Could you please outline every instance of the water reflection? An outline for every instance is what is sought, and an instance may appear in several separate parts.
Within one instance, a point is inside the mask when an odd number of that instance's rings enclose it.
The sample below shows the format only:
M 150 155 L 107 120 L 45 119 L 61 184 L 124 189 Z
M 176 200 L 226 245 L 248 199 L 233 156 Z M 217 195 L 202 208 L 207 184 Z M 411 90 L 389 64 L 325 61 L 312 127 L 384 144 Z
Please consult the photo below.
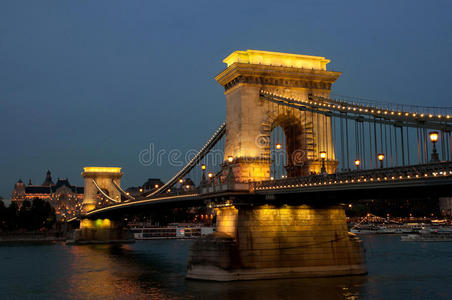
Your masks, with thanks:
M 221 283 L 184 280 L 188 251 L 192 241 L 181 240 L 149 241 L 123 246 L 66 246 L 62 243 L 50 244 L 25 244 L 0 246 L 0 299 L 213 299 L 217 300 L 226 299 L 384 299 L 450 299 L 450 282 L 452 282 L 452 252 L 451 243 L 402 243 L 399 236 L 382 236 L 363 237 L 367 255 L 369 272 L 369 276 L 304 279 L 271 280 Z
M 159 299 L 178 298 L 172 292 L 165 289 L 164 282 L 161 280 L 165 273 L 165 265 L 161 263 L 158 259 L 153 260 L 152 256 L 148 257 L 144 256 L 140 251 L 135 252 L 129 246 L 109 245 L 97 245 L 93 246 L 74 246 L 69 248 L 72 255 L 73 259 L 70 265 L 71 270 L 70 272 L 71 276 L 69 282 L 70 289 L 68 290 L 70 298 L 79 299 L 104 299 L 108 298 L 121 299 L 139 299 L 147 297 L 154 299 Z
M 365 279 L 363 276 L 327 278 L 273 280 L 217 283 L 201 281 L 185 280 L 185 265 L 190 241 L 149 241 L 133 245 L 115 246 L 104 245 L 92 246 L 75 246 L 69 248 L 72 257 L 69 295 L 73 298 L 92 298 L 101 299 L 111 297 L 125 299 L 135 299 L 148 297 L 154 299 L 213 299 L 299 299 L 301 295 L 303 299 L 355 299 L 359 289 Z
M 362 276 L 356 276 L 354 277 L 311 278 L 271 280 L 249 281 L 218 283 L 187 281 L 187 286 L 190 294 L 195 295 L 202 296 L 207 299 L 299 299 L 356 299 L 359 294 L 359 289 L 366 278 Z

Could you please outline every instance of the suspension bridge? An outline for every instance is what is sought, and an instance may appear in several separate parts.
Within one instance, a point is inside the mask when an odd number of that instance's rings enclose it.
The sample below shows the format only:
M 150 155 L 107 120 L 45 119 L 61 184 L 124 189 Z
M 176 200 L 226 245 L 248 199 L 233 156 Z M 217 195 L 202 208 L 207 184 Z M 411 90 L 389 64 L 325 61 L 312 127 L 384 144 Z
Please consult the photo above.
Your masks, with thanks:
M 93 239 L 94 221 L 137 211 L 144 206 L 161 205 L 180 206 L 207 205 L 217 210 L 217 232 L 214 238 L 199 240 L 192 246 L 187 276 L 191 278 L 224 280 L 358 274 L 366 272 L 360 241 L 347 233 L 344 210 L 340 203 L 373 195 L 406 197 L 423 194 L 438 197 L 449 197 L 452 183 L 452 109 L 374 102 L 342 97 L 330 97 L 332 85 L 342 73 L 326 70 L 327 59 L 322 57 L 249 50 L 234 52 L 224 60 L 228 67 L 215 78 L 225 88 L 226 102 L 226 122 L 219 127 L 200 150 L 185 166 L 163 185 L 151 192 L 132 197 L 120 188 L 120 168 L 85 168 L 85 200 L 79 239 L 84 240 L 83 233 Z M 99 194 L 113 204 L 103 207 L 95 207 Z M 186 178 L 193 178 L 197 185 L 184 188 Z M 108 229 L 115 227 L 108 221 Z M 221 157 L 211 154 L 221 152 Z

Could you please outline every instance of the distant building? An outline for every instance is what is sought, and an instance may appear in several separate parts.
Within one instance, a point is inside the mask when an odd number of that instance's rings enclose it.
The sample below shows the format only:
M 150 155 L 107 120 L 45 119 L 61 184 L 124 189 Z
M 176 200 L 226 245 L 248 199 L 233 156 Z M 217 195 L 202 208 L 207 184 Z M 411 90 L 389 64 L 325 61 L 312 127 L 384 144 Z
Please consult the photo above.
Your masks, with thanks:
M 126 192 L 135 197 L 144 194 L 146 194 L 155 190 L 160 187 L 164 184 L 159 178 L 150 178 L 141 186 L 135 187 L 133 186 L 126 189 Z
M 141 188 L 143 191 L 144 192 L 150 192 L 160 187 L 164 184 L 159 178 L 149 178 L 141 187 Z
M 57 220 L 62 221 L 70 218 L 78 214 L 81 208 L 81 205 L 83 201 L 84 188 L 71 185 L 67 178 L 58 178 L 56 185 L 52 179 L 51 172 L 47 171 L 44 182 L 40 185 L 33 185 L 30 179 L 27 186 L 22 180 L 18 180 L 14 187 L 11 197 L 11 201 L 16 203 L 20 209 L 22 205 L 23 201 L 27 200 L 31 201 L 35 198 L 39 198 L 48 201 L 55 209 Z

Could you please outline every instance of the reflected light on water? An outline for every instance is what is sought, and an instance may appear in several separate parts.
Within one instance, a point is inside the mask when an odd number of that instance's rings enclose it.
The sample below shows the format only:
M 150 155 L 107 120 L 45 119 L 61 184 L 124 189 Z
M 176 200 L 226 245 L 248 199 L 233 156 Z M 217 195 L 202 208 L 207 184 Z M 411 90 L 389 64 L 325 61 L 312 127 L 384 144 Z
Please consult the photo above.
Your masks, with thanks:
M 68 247 L 71 257 L 69 287 L 68 292 L 76 298 L 102 299 L 112 297 L 116 299 L 144 298 L 159 299 L 185 299 L 190 298 L 197 299 L 201 298 L 210 299 L 288 299 L 302 295 L 304 299 L 356 299 L 357 289 L 365 280 L 364 276 L 325 278 L 309 278 L 236 282 L 213 282 L 185 280 L 185 261 L 189 243 L 180 243 L 176 241 L 149 241 L 131 245 L 113 246 L 109 245 L 79 246 Z M 152 250 L 154 244 L 160 246 Z M 179 253 L 172 251 L 186 252 L 185 254 Z
M 155 240 L 120 246 L 105 245 L 89 246 L 66 246 L 62 243 L 46 244 L 27 244 L 0 246 L 0 295 L 0 299 L 177 299 L 231 299 L 235 300 L 250 299 L 383 299 L 391 298 L 404 299 L 450 299 L 450 290 L 452 259 L 452 251 L 449 243 L 405 243 L 400 241 L 400 236 L 363 236 L 370 275 L 364 276 L 324 278 L 309 278 L 237 282 L 209 282 L 186 280 L 185 275 L 188 252 L 193 240 Z
M 162 290 L 157 282 L 154 286 L 150 286 L 143 281 L 146 270 L 142 268 L 147 267 L 135 262 L 129 245 L 85 245 L 68 247 L 71 254 L 72 259 L 69 272 L 70 274 L 68 291 L 74 298 L 83 299 L 102 299 L 106 298 L 115 299 L 134 299 L 147 296 L 153 299 L 168 299 L 169 295 Z

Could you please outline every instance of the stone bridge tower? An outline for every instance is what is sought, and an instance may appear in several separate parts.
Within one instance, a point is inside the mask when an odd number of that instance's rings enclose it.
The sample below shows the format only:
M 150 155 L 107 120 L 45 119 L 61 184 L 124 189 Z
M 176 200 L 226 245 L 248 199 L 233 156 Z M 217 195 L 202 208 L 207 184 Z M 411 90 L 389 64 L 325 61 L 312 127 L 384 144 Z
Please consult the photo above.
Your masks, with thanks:
M 120 181 L 123 174 L 121 171 L 121 168 L 115 167 L 85 167 L 82 176 L 85 180 L 84 197 L 82 211 L 84 213 L 94 209 L 96 206 L 98 190 L 94 182 L 110 197 L 118 201 L 118 203 L 121 199 L 121 195 L 117 188 L 113 185 L 113 179 L 117 185 L 120 186 Z
M 326 151 L 326 169 L 328 173 L 334 173 L 337 165 L 332 144 L 331 119 L 327 116 L 276 105 L 260 98 L 260 90 L 273 93 L 285 97 L 306 100 L 310 94 L 325 97 L 329 97 L 332 84 L 337 80 L 341 73 L 326 70 L 326 64 L 330 61 L 323 57 L 291 54 L 252 50 L 245 51 L 235 51 L 222 61 L 227 64 L 227 68 L 214 78 L 225 88 L 226 102 L 226 131 L 225 162 L 229 157 L 233 157 L 232 168 L 236 179 L 243 182 L 265 180 L 270 179 L 271 151 L 269 144 L 271 131 L 278 126 L 282 128 L 286 137 L 287 166 L 285 166 L 289 177 L 307 175 L 313 172 L 318 174 L 321 168 L 320 151 Z

